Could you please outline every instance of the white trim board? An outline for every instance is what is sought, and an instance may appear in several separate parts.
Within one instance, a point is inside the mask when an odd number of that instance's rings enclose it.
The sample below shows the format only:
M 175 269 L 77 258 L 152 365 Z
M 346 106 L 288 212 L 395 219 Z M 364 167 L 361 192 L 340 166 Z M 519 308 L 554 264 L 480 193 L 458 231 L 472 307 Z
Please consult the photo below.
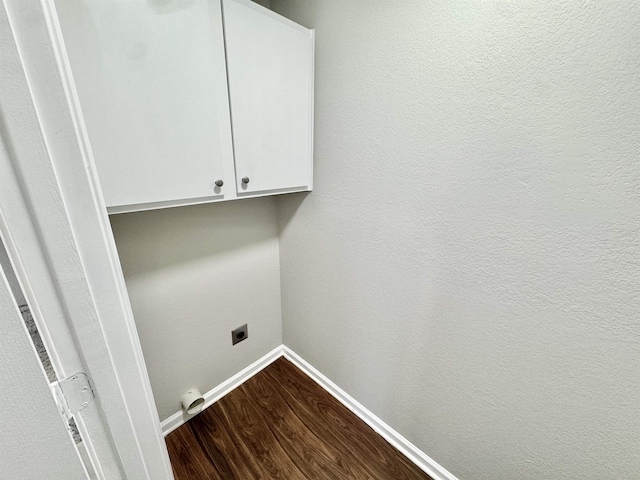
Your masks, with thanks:
M 283 345 L 280 345 L 256 361 L 203 395 L 205 400 L 202 410 L 206 409 L 214 403 L 255 375 L 279 358 L 283 356 Z M 161 428 L 164 435 L 167 435 L 182 425 L 195 416 L 180 410 L 161 422 Z
M 435 480 L 459 480 L 440 465 L 370 411 L 320 372 L 292 350 L 283 345 L 284 357 L 296 366 L 333 396 L 370 427 L 412 462 Z
M 207 408 L 279 358 L 283 356 L 344 405 L 352 412 L 418 467 L 435 480 L 459 480 L 449 472 L 348 394 L 292 350 L 284 345 L 281 345 L 241 371 L 205 394 L 205 402 L 203 410 Z M 178 411 L 160 424 L 165 436 L 182 425 L 194 416 Z

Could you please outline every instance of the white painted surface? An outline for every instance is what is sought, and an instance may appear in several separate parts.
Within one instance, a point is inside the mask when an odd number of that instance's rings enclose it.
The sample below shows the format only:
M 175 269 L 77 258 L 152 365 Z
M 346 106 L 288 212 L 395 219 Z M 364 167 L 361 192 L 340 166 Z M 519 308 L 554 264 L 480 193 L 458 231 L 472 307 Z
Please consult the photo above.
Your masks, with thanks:
M 234 173 L 220 0 L 178 1 L 55 0 L 56 7 L 105 198 L 108 207 L 166 201 L 220 197 L 227 191 L 233 192 Z M 226 183 L 221 188 L 214 185 L 219 178 Z
M 640 96 L 640 6 L 637 2 L 467 1 L 462 2 L 297 0 L 272 0 L 273 9 L 316 31 L 315 193 L 306 197 L 284 197 L 279 200 L 284 342 L 390 426 L 461 479 L 632 479 L 640 472 L 640 339 L 640 235 Z
M 311 190 L 313 84 L 313 33 L 248 0 L 229 6 L 227 48 L 232 57 L 228 67 L 234 105 L 236 164 L 233 155 L 221 7 L 220 0 L 178 1 L 54 0 L 74 81 L 99 174 L 103 192 L 110 214 L 237 199 L 236 190 L 243 197 Z M 241 181 L 245 175 L 252 179 L 247 189 Z M 236 176 L 235 164 L 242 168 L 242 175 Z M 219 179 L 225 183 L 221 188 L 214 184 Z
M 202 407 L 203 410 L 211 406 L 227 394 L 242 384 L 265 368 L 283 355 L 283 346 L 280 345 L 234 375 L 213 388 L 203 395 L 205 402 Z M 165 436 L 173 431 L 195 416 L 186 414 L 183 409 L 165 419 L 161 424 L 163 432 Z
M 10 260 L 2 242 L 0 242 L 0 265 L 4 270 L 12 293 L 16 301 L 19 306 L 26 304 L 26 301 L 23 294 L 17 278 L 11 267 L 10 269 L 11 264 Z
M 67 479 L 87 479 L 86 474 L 48 386 L 46 377 L 30 340 L 6 278 L 4 264 L 0 269 L 0 360 L 0 423 L 2 430 L 0 437 L 0 477 L 10 479 L 39 480 L 44 478 Z
M 275 191 L 283 189 L 311 190 L 313 125 L 313 32 L 284 18 L 248 0 L 223 0 L 224 24 L 228 69 L 228 73 L 238 194 Z M 244 177 L 251 179 L 247 185 L 241 181 Z
M 180 408 L 180 397 L 187 390 L 194 387 L 206 392 L 246 367 L 282 343 L 277 218 L 274 199 L 265 198 L 111 216 L 111 221 L 160 418 L 164 420 Z M 231 330 L 245 323 L 249 324 L 249 339 L 231 346 Z
M 0 107 L 2 111 L 0 166 L 0 231 L 58 378 L 64 378 L 75 372 L 87 372 L 97 396 L 97 402 L 76 416 L 76 421 L 98 478 L 151 478 L 155 480 L 172 478 L 171 468 L 155 412 L 149 384 L 115 249 L 82 122 L 69 81 L 64 52 L 57 40 L 57 26 L 50 2 L 5 0 L 0 11 L 0 73 Z

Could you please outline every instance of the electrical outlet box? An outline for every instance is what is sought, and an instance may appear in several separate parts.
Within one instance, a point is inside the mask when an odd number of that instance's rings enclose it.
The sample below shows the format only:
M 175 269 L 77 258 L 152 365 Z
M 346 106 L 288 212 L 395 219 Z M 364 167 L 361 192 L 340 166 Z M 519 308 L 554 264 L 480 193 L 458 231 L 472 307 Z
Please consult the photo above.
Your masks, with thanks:
M 246 323 L 242 326 L 237 328 L 232 331 L 232 345 L 234 345 L 248 338 L 248 327 Z

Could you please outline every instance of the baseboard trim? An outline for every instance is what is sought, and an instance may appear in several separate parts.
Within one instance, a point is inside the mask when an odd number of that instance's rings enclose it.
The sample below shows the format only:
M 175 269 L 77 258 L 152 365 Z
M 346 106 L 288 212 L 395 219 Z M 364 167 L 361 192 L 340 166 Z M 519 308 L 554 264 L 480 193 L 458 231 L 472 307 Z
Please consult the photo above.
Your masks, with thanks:
M 339 401 L 416 465 L 435 480 L 459 480 L 453 475 L 396 431 L 384 422 L 334 383 L 292 350 L 283 345 L 283 355 Z
M 235 375 L 211 390 L 204 395 L 205 400 L 203 411 L 231 391 L 236 388 L 279 358 L 283 356 L 291 362 L 333 396 L 417 466 L 435 480 L 459 480 L 453 475 L 348 394 L 292 350 L 283 344 L 265 355 Z M 193 417 L 180 410 L 162 422 L 161 426 L 163 434 L 167 435 Z
M 241 371 L 212 389 L 203 395 L 205 402 L 203 406 L 203 410 L 207 408 L 272 363 L 283 355 L 283 345 L 277 347 Z M 166 419 L 161 423 L 161 427 L 164 437 L 195 416 L 186 414 L 182 409 Z

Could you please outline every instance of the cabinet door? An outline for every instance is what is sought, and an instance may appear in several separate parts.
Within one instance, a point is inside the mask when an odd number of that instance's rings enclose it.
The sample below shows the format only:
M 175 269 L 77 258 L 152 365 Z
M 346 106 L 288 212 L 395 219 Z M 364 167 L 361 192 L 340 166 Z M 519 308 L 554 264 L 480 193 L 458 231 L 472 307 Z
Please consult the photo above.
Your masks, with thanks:
M 238 194 L 273 193 L 311 189 L 312 168 L 313 62 L 313 31 L 296 24 L 248 0 L 223 0 L 223 11 L 227 52 L 228 75 Z M 242 181 L 243 177 L 249 178 L 249 184 Z
M 200 200 L 220 198 L 226 191 L 233 191 L 233 161 L 220 0 L 181 1 L 115 0 L 55 0 L 56 7 L 81 107 L 107 206 L 114 207 L 137 205 L 148 209 L 150 202 L 158 205 L 196 202 Z M 222 188 L 216 187 L 215 182 L 220 179 L 226 183 Z M 134 208 L 111 208 L 110 212 Z

